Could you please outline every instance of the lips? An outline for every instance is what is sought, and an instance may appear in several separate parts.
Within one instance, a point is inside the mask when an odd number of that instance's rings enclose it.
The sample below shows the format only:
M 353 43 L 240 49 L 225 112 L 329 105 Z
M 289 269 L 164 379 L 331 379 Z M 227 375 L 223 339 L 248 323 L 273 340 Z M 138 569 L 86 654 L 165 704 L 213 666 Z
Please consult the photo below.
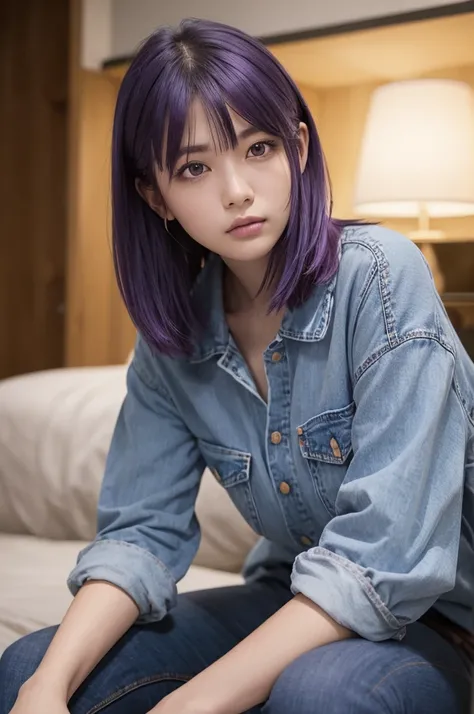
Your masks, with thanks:
M 234 221 L 228 230 L 229 233 L 239 228 L 253 224 L 262 224 L 265 220 L 264 218 L 258 217 L 249 216 L 244 218 L 239 218 Z

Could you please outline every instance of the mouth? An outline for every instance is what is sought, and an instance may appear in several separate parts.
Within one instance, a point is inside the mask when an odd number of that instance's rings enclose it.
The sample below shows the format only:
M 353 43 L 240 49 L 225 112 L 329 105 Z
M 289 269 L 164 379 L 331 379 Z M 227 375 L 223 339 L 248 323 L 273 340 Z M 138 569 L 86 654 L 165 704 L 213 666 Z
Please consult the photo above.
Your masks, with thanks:
M 262 229 L 266 219 L 258 217 L 245 217 L 247 218 L 236 219 L 228 230 L 227 233 L 237 237 L 245 237 L 258 235 Z

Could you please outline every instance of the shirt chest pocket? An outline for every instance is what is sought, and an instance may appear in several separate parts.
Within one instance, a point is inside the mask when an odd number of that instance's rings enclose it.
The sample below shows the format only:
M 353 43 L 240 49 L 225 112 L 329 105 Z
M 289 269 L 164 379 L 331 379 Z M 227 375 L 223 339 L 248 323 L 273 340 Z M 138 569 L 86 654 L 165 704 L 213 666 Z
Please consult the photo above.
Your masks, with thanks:
M 233 449 L 220 446 L 200 439 L 198 443 L 199 447 L 207 466 L 218 483 L 226 490 L 234 504 L 248 523 L 257 533 L 261 532 L 260 521 L 252 492 L 250 479 L 251 471 L 251 454 Z
M 343 481 L 352 456 L 352 424 L 356 405 L 352 403 L 342 409 L 327 411 L 311 418 L 298 428 L 299 444 L 302 456 L 306 462 L 320 497 L 331 516 L 335 515 L 335 503 L 339 489 Z

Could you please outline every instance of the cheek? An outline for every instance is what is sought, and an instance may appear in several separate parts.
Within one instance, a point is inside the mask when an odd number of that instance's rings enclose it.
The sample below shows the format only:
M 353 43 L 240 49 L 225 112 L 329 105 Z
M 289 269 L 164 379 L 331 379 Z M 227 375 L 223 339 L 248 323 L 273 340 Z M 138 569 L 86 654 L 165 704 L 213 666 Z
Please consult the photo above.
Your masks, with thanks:
M 204 219 L 206 215 L 209 216 L 209 197 L 204 195 L 205 193 L 198 186 L 194 186 L 189 189 L 184 188 L 169 195 L 168 200 L 168 205 L 174 216 L 181 224 L 185 229 L 191 221 L 193 225 L 199 224 Z
M 188 190 L 184 189 L 169 197 L 168 204 L 171 211 L 186 232 L 194 239 L 201 244 L 205 244 L 206 240 L 212 233 L 212 229 L 215 228 L 215 219 L 213 219 L 217 214 L 218 208 L 209 193 L 201 187 L 195 185 Z
M 291 176 L 289 164 L 286 158 L 280 157 L 279 160 L 275 161 L 270 172 L 267 172 L 262 187 L 266 194 L 272 202 L 275 207 L 277 206 L 285 210 L 289 201 L 291 189 Z

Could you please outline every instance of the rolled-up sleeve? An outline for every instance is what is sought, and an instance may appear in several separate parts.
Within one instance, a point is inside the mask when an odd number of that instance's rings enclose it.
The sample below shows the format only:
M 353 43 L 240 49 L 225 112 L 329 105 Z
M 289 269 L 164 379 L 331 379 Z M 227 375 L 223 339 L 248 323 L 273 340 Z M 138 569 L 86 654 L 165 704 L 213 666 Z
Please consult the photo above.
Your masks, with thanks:
M 185 425 L 160 376 L 156 360 L 140 338 L 127 376 L 127 393 L 118 418 L 108 456 L 98 507 L 98 533 L 96 539 L 79 554 L 78 561 L 68 580 L 68 587 L 74 595 L 87 580 L 103 580 L 114 584 L 126 592 L 138 604 L 140 623 L 161 620 L 176 602 L 176 584 L 185 574 L 199 546 L 200 531 L 195 512 L 195 504 L 204 465 L 195 440 Z
M 454 588 L 460 536 L 467 424 L 454 384 L 454 356 L 444 343 L 420 333 L 408 335 L 370 361 L 360 371 L 354 388 L 355 414 L 352 429 L 353 456 L 336 501 L 336 514 L 324 530 L 318 546 L 298 555 L 294 563 L 292 578 L 292 593 L 302 593 L 315 602 L 336 621 L 369 640 L 402 639 L 406 625 L 418 619 L 441 595 Z

